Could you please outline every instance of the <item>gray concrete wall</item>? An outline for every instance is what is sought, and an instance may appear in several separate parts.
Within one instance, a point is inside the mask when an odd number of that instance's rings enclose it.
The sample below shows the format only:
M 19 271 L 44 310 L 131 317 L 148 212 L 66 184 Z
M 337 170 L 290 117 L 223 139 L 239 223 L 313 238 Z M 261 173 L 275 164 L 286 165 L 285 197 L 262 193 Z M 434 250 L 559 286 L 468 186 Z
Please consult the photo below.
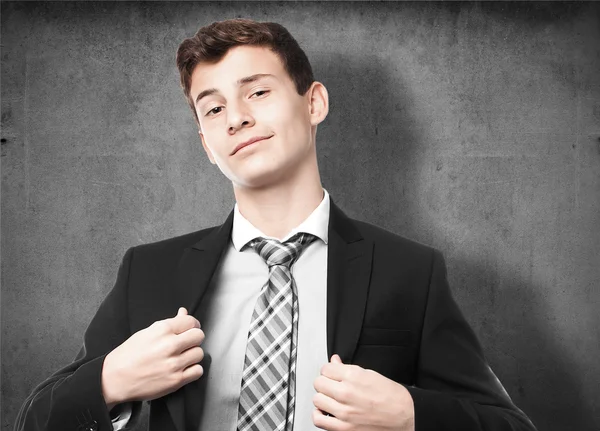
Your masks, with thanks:
M 317 134 L 324 185 L 348 214 L 437 247 L 445 253 L 455 296 L 481 340 L 490 363 L 513 398 L 542 430 L 600 430 L 599 346 L 600 229 L 600 6 L 596 3 L 551 4 L 311 3 L 27 3 L 2 2 L 2 346 L 2 431 L 11 429 L 17 410 L 33 387 L 76 355 L 85 328 L 114 281 L 119 261 L 127 247 L 219 224 L 234 205 L 229 183 L 203 154 L 189 109 L 180 92 L 174 58 L 177 45 L 202 25 L 234 16 L 281 22 L 296 36 L 312 61 L 317 78 L 329 88 L 331 113 Z

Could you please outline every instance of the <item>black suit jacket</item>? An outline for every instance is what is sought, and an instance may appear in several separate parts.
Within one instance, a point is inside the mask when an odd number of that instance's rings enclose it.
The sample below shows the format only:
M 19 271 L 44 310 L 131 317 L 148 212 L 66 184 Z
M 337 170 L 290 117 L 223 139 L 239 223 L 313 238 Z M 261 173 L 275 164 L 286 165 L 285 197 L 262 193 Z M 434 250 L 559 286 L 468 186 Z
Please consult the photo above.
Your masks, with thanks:
M 486 362 L 476 337 L 452 298 L 447 282 L 443 256 L 437 251 L 366 223 L 350 219 L 331 201 L 329 232 L 327 290 L 327 356 L 338 353 L 344 362 L 374 370 L 406 386 L 414 399 L 416 431 L 435 430 L 535 430 L 530 421 L 512 402 Z M 85 333 L 83 346 L 73 363 L 60 370 L 36 388 L 21 408 L 15 430 L 50 430 L 54 431 L 113 430 L 101 389 L 101 372 L 105 356 L 135 332 L 147 327 L 155 321 L 173 317 L 181 305 L 202 322 L 202 318 L 197 311 L 230 237 L 233 218 L 233 211 L 223 225 L 155 243 L 133 247 L 126 252 L 114 287 L 103 301 Z M 200 381 L 195 381 L 168 395 L 150 402 L 150 431 L 197 431 L 202 394 Z M 141 402 L 133 402 L 134 418 L 140 414 Z

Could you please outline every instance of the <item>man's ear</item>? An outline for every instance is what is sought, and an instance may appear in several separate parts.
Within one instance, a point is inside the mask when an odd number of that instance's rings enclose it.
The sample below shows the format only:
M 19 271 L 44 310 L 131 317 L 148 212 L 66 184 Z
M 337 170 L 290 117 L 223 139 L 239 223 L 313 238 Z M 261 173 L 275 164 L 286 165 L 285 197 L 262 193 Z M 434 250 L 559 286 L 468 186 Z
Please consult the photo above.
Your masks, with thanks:
M 199 135 L 204 149 L 209 159 L 212 164 L 216 164 L 216 163 L 211 151 L 210 150 L 205 141 L 204 136 L 200 130 L 199 131 Z
M 309 113 L 311 124 L 316 126 L 324 120 L 328 114 L 329 104 L 328 92 L 323 84 L 315 80 L 312 84 L 307 93 L 309 105 Z

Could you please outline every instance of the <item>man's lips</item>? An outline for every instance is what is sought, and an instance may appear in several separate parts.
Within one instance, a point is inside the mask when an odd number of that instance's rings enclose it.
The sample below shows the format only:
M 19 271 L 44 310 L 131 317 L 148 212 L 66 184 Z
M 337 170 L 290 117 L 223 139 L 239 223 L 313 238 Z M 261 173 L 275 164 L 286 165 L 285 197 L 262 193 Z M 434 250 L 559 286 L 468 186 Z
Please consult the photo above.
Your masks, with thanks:
M 235 154 L 240 150 L 245 147 L 259 141 L 268 139 L 272 137 L 274 135 L 269 135 L 271 136 L 260 136 L 254 137 L 245 142 L 242 143 L 238 145 L 230 155 L 234 155 Z

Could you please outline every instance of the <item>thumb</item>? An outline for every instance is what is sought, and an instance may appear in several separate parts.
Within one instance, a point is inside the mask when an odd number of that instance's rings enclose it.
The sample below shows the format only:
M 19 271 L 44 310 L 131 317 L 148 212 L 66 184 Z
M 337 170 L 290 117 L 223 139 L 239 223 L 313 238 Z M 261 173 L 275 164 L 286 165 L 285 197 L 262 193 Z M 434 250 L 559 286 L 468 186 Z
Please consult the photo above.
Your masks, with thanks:
M 176 316 L 174 317 L 176 318 L 182 316 L 183 316 L 190 315 L 185 307 L 180 307 Z M 195 324 L 194 326 L 198 328 L 201 328 L 200 322 L 196 319 L 194 317 Z
M 343 363 L 339 355 L 337 354 L 333 354 L 331 358 L 331 363 L 337 363 L 341 364 Z

